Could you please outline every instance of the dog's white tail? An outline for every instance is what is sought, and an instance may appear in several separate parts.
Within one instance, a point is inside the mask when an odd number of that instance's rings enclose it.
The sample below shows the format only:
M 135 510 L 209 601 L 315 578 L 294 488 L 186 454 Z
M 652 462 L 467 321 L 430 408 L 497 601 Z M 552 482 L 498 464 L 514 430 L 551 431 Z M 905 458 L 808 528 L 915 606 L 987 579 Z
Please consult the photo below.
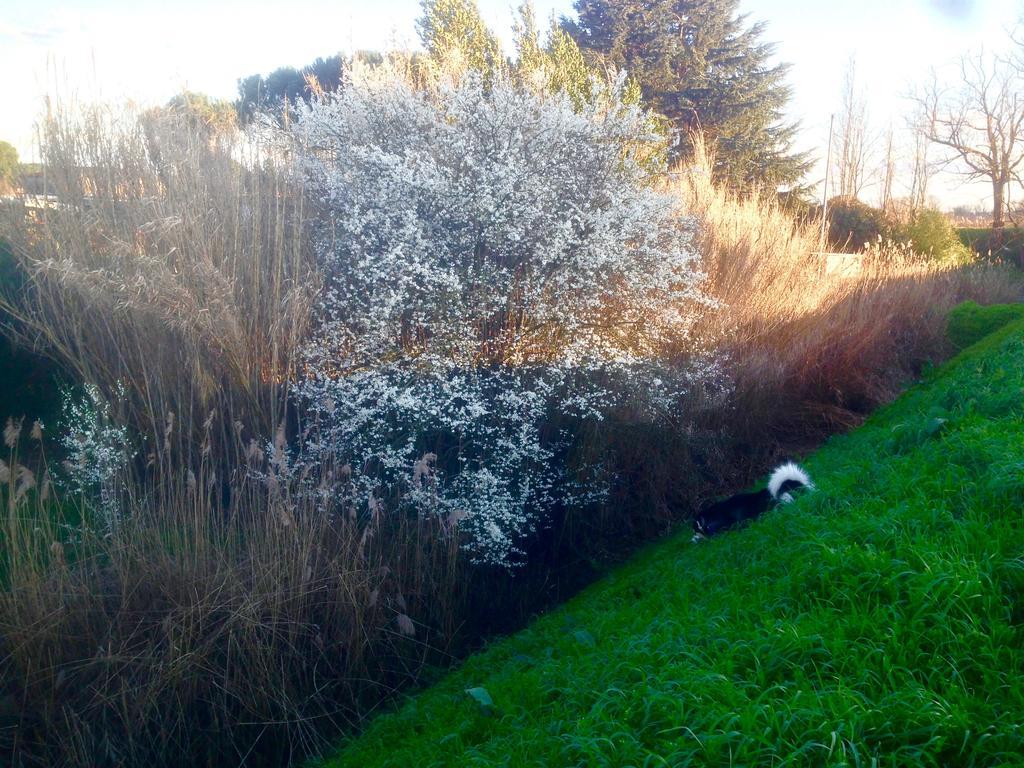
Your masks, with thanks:
M 768 490 L 774 499 L 779 499 L 779 492 L 783 484 L 788 481 L 796 482 L 808 488 L 814 488 L 809 476 L 800 466 L 793 462 L 788 462 L 777 467 L 772 473 L 768 482 Z M 792 501 L 791 495 L 788 499 L 784 498 L 781 500 L 788 502 Z M 784 497 L 790 494 L 783 494 Z

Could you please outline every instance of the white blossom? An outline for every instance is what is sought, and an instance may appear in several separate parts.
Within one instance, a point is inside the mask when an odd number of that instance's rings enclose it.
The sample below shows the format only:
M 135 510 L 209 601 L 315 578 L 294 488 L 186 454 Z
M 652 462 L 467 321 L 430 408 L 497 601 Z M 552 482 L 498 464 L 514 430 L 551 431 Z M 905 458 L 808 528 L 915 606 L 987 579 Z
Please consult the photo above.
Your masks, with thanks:
M 306 376 L 294 387 L 308 419 L 292 465 L 317 478 L 326 505 L 366 511 L 372 498 L 384 498 L 392 509 L 455 521 L 477 562 L 510 565 L 522 555 L 520 544 L 555 504 L 577 503 L 599 489 L 578 484 L 565 467 L 565 434 L 544 429 L 554 415 L 597 419 L 625 395 L 663 409 L 699 374 L 665 372 L 656 360 L 665 342 L 686 337 L 703 294 L 691 239 L 693 222 L 681 215 L 673 198 L 650 185 L 652 122 L 636 107 L 621 103 L 621 81 L 579 112 L 565 95 L 521 89 L 499 76 L 487 84 L 474 75 L 418 90 L 386 67 L 353 75 L 341 91 L 302 109 L 293 130 L 293 150 L 319 209 L 315 241 L 325 281 L 318 307 L 318 326 L 306 349 Z M 326 468 L 344 465 L 351 469 L 342 479 Z
M 64 392 L 61 419 L 61 442 L 67 456 L 64 465 L 69 487 L 74 493 L 95 498 L 102 524 L 108 533 L 114 531 L 121 518 L 121 502 L 118 490 L 123 471 L 134 456 L 127 428 L 117 423 L 111 416 L 111 406 L 95 385 L 86 384 L 79 396 L 70 391 Z

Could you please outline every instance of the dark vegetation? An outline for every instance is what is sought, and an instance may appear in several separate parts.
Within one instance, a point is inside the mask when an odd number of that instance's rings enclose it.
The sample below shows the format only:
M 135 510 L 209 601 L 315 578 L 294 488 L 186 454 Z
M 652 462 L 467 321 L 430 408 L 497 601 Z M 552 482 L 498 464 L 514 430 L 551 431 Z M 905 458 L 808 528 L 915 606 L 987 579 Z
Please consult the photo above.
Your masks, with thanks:
M 246 124 L 259 114 L 268 114 L 283 118 L 289 106 L 304 101 L 308 103 L 312 96 L 311 82 L 324 91 L 329 92 L 335 91 L 341 85 L 343 74 L 343 60 L 341 54 L 328 57 L 319 57 L 310 64 L 298 69 L 291 67 L 280 67 L 267 75 L 253 74 L 238 80 L 238 98 L 235 105 L 240 123 Z M 371 58 L 376 54 L 363 54 Z
M 16 344 L 8 334 L 0 334 L 0 415 L 23 418 L 29 423 L 40 419 L 44 424 L 55 426 L 60 409 L 60 390 L 63 383 L 67 383 L 67 377 L 61 374 L 53 361 L 22 344 Z M 24 288 L 25 276 L 16 266 L 9 247 L 4 241 L 0 240 L 0 284 L 8 290 L 20 290 Z M 17 319 L 6 317 L 0 321 L 17 327 Z
M 1020 227 L 1007 227 L 999 232 L 987 227 L 968 227 L 958 229 L 958 234 L 962 242 L 976 253 L 987 258 L 999 259 L 1007 263 L 1024 264 L 1024 230 Z
M 962 261 L 969 259 L 970 252 L 961 241 L 956 230 L 944 214 L 934 209 L 901 210 L 897 208 L 886 211 L 874 207 L 854 198 L 837 197 L 829 200 L 827 213 L 829 225 L 827 235 L 829 249 L 852 253 L 888 241 L 907 243 L 918 254 L 934 257 L 939 260 Z M 820 220 L 820 206 L 810 208 L 807 216 L 809 221 Z

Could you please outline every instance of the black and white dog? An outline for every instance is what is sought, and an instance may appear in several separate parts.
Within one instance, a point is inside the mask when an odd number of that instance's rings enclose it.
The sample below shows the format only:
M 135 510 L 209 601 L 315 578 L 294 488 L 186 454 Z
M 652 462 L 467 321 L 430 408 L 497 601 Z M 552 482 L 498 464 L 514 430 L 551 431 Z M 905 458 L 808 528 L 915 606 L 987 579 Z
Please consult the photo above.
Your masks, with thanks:
M 694 532 L 693 541 L 695 542 L 721 532 L 737 524 L 754 518 L 781 503 L 791 503 L 794 499 L 792 492 L 801 489 L 813 489 L 814 487 L 807 473 L 799 466 L 791 461 L 779 466 L 772 472 L 766 488 L 758 492 L 738 494 L 709 506 L 693 521 Z

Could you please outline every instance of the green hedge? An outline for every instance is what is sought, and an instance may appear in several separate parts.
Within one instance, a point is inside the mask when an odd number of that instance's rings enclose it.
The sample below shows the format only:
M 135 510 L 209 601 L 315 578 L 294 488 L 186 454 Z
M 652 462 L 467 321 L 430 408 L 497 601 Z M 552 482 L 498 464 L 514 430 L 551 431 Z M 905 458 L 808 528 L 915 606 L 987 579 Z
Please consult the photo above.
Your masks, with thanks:
M 958 235 L 961 241 L 975 252 L 984 257 L 996 258 L 1019 265 L 1024 264 L 1024 228 L 1018 227 L 1008 227 L 1003 230 L 1003 244 L 1001 248 L 994 245 L 993 232 L 992 228 L 958 228 Z

